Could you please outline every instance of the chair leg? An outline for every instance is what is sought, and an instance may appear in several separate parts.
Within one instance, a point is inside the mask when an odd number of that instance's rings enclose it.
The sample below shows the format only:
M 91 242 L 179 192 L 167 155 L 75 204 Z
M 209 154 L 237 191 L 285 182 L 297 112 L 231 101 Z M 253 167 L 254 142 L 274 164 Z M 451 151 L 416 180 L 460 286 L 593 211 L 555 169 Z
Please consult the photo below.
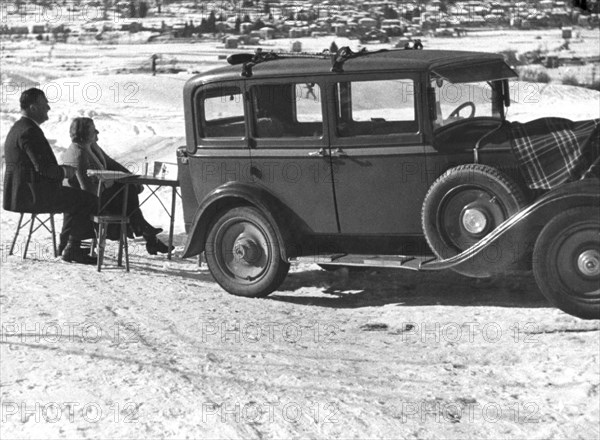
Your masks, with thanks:
M 29 230 L 26 242 L 23 253 L 23 259 L 26 259 L 27 253 L 34 227 L 35 220 L 36 218 L 36 214 L 32 214 L 31 217 Z
M 53 246 L 54 253 L 54 257 L 57 258 L 58 256 L 57 246 L 56 239 L 56 233 L 54 219 L 54 214 L 50 214 L 50 218 L 51 230 Z
M 119 224 L 120 226 L 117 262 L 119 267 L 122 267 L 123 255 L 123 251 L 125 254 L 125 263 L 127 272 L 129 272 L 129 262 L 127 228 L 127 218 L 122 219 L 117 219 L 113 216 L 106 216 L 106 218 L 102 218 L 102 216 L 94 217 L 95 222 L 98 226 L 96 236 L 94 240 L 94 246 L 97 250 L 97 271 L 101 272 L 101 267 L 104 262 L 104 258 L 106 247 L 106 241 L 108 233 L 108 228 L 110 224 Z
M 25 213 L 21 213 L 19 219 L 16 231 L 13 239 L 12 242 L 10 250 L 9 255 L 13 255 L 14 250 L 15 246 L 20 230 L 22 226 L 22 221 Z
M 129 262 L 128 247 L 127 226 L 124 222 L 121 229 L 122 231 L 122 245 L 124 249 L 125 258 L 125 262 L 126 272 L 129 272 Z
M 100 272 L 101 270 L 101 266 L 103 262 L 106 236 L 106 225 L 100 221 L 99 225 L 98 238 L 98 245 L 97 243 L 98 248 L 97 253 L 98 253 L 97 266 L 97 271 Z

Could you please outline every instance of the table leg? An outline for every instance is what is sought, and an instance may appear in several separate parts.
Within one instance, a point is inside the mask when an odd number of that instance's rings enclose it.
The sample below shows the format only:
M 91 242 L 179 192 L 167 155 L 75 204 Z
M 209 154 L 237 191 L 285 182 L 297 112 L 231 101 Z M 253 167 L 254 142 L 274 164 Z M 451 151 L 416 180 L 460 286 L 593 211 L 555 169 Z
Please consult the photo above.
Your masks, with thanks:
M 122 222 L 121 227 L 120 235 L 121 235 L 118 252 L 118 266 L 122 266 L 123 252 L 123 240 L 127 241 L 127 228 L 126 224 Z M 122 206 L 122 217 L 125 218 L 127 217 L 127 211 L 129 188 L 129 184 L 124 184 L 124 194 Z
M 176 207 L 176 188 L 174 185 L 172 188 L 172 199 L 171 203 L 170 222 L 169 236 L 168 247 L 168 254 L 167 256 L 168 260 L 171 260 L 172 248 L 173 243 L 174 227 L 174 215 Z
M 125 262 L 126 272 L 129 272 L 129 260 L 128 245 L 127 228 L 127 224 L 123 222 L 121 224 L 121 237 L 122 243 L 119 244 L 120 249 L 122 248 L 124 249 L 125 257 Z

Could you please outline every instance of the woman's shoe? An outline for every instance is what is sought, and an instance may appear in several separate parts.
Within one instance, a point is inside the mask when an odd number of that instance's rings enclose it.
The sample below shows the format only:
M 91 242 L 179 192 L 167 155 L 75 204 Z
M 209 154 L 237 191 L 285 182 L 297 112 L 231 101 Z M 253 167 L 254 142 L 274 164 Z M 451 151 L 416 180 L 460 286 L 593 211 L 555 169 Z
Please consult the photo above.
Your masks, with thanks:
M 150 255 L 156 255 L 158 252 L 163 253 L 167 253 L 175 248 L 172 246 L 168 246 L 154 236 L 154 237 L 147 237 L 146 247 L 147 251 Z
M 155 236 L 163 232 L 163 228 L 156 228 L 148 224 L 142 229 L 142 234 L 140 235 L 147 236 Z
M 155 236 L 164 231 L 162 228 L 156 228 L 151 225 L 143 219 L 140 221 L 132 222 L 132 230 L 135 235 L 139 237 L 140 236 L 148 237 Z

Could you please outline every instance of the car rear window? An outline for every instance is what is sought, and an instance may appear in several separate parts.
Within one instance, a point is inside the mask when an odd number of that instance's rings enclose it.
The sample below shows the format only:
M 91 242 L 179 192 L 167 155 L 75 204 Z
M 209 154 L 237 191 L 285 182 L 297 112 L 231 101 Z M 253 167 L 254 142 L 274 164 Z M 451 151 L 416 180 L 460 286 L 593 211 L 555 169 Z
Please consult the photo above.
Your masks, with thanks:
M 204 91 L 200 96 L 201 104 L 200 119 L 200 136 L 204 138 L 227 137 L 243 137 L 245 134 L 245 126 L 243 96 L 239 88 L 235 87 L 220 87 Z

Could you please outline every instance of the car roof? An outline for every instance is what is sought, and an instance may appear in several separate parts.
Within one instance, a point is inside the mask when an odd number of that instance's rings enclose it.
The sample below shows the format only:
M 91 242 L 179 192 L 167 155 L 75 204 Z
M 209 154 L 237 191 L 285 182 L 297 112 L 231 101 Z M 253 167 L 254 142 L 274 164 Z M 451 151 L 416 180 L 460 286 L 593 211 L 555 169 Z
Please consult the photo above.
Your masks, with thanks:
M 429 71 L 453 81 L 441 72 L 450 72 L 458 69 L 462 71 L 476 69 L 481 66 L 487 66 L 486 72 L 495 67 L 504 71 L 502 78 L 516 76 L 506 64 L 502 55 L 493 53 L 465 51 L 431 50 L 411 50 L 398 49 L 372 52 L 348 59 L 343 64 L 343 71 L 347 73 L 368 72 Z M 295 56 L 291 53 L 287 53 L 280 58 L 258 63 L 252 66 L 252 78 L 276 78 L 300 75 L 304 76 L 328 74 L 333 75 L 339 75 L 331 72 L 332 65 L 331 56 L 321 55 L 308 56 L 304 54 Z M 189 86 L 215 81 L 238 80 L 243 79 L 242 72 L 242 64 L 236 64 L 213 69 L 195 76 L 188 81 Z M 507 68 L 512 74 L 507 73 Z

